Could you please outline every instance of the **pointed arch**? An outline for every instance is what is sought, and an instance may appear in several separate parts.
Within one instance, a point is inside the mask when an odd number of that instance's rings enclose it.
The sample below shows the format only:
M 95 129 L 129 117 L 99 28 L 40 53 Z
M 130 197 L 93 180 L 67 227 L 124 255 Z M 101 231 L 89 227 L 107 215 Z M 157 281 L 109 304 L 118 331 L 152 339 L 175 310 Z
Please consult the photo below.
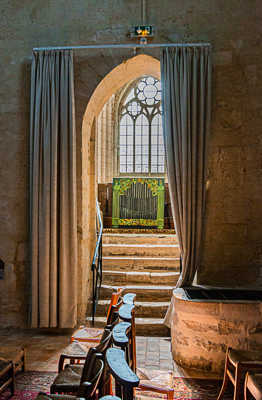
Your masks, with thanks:
M 95 242 L 95 211 L 94 206 L 97 195 L 96 180 L 94 176 L 95 150 L 94 141 L 95 143 L 95 121 L 105 104 L 110 98 L 116 92 L 129 82 L 138 78 L 144 75 L 151 75 L 160 80 L 160 61 L 148 55 L 138 55 L 120 64 L 104 77 L 94 91 L 87 105 L 83 118 L 82 124 L 81 147 L 81 154 L 78 155 L 81 157 L 81 185 L 82 185 L 80 206 L 81 232 L 81 243 L 79 243 L 80 249 L 80 266 L 82 278 L 81 281 L 81 287 L 79 291 L 79 303 L 84 304 L 89 303 L 91 290 L 91 277 L 90 264 Z
M 91 166 L 90 165 L 90 161 L 89 146 L 92 128 L 95 119 L 99 114 L 105 104 L 110 98 L 116 92 L 129 82 L 144 75 L 151 75 L 160 80 L 160 61 L 151 56 L 145 55 L 137 55 L 114 68 L 110 73 L 108 73 L 96 88 L 88 103 L 84 114 L 82 126 L 82 177 L 88 177 Z M 87 179 L 83 180 L 82 185 L 82 207 L 84 212 L 85 212 L 89 203 L 90 195 L 88 195 L 90 188 L 89 183 Z M 95 189 L 93 198 L 95 199 Z M 83 238 L 85 235 L 84 230 L 83 232 Z
M 83 118 L 82 131 L 82 135 L 87 137 L 88 141 L 91 134 L 91 129 L 94 118 L 98 116 L 102 108 L 112 95 L 129 82 L 143 75 L 151 75 L 160 80 L 160 61 L 151 56 L 145 55 L 138 55 L 122 63 L 116 67 L 108 74 L 104 78 L 96 88 L 88 104 Z

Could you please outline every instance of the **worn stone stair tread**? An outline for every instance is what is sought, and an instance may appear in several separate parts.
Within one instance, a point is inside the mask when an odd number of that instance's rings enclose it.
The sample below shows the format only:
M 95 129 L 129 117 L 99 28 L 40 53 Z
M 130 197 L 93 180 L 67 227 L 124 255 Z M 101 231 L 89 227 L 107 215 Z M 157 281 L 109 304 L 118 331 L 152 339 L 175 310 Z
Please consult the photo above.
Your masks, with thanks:
M 136 317 L 135 319 L 136 325 L 147 325 L 152 324 L 163 325 L 164 318 L 142 318 Z
M 140 325 L 140 326 L 147 325 L 152 325 L 165 326 L 163 323 L 164 318 L 137 318 L 137 317 L 135 318 L 136 328 Z M 96 327 L 105 326 L 106 322 L 106 318 L 104 317 L 95 317 L 95 325 Z M 91 317 L 87 317 L 86 319 L 87 323 L 90 323 L 92 319 Z
M 161 286 L 155 285 L 148 285 L 136 283 L 137 284 L 119 285 L 110 285 L 102 284 L 100 291 L 100 299 L 109 299 L 113 291 L 120 287 L 124 287 L 124 293 L 132 292 L 136 294 L 136 301 L 170 301 L 175 285 L 170 286 L 170 285 Z
M 162 270 L 179 271 L 180 267 L 180 259 L 176 257 L 135 257 L 123 256 L 119 257 L 115 256 L 105 257 L 104 255 L 103 260 L 103 269 L 107 269 L 105 268 L 117 270 L 142 271 L 147 270 L 145 271 L 156 270 Z
M 135 290 L 143 289 L 148 290 L 157 290 L 159 291 L 164 290 L 162 291 L 172 290 L 176 287 L 174 286 L 165 285 L 161 286 L 156 284 L 154 285 L 146 285 L 142 283 L 140 284 L 138 283 L 134 285 L 125 285 L 124 288 L 124 292 Z M 119 285 L 108 285 L 102 284 L 100 288 L 116 290 L 118 287 L 119 289 Z
M 120 287 L 124 288 L 124 293 L 132 292 L 136 294 L 136 331 L 137 335 L 165 337 L 170 335 L 170 329 L 163 324 L 163 320 L 169 305 L 173 290 L 179 277 L 180 261 L 180 254 L 177 236 L 174 231 L 161 232 L 155 233 L 146 233 L 140 231 L 134 232 L 111 232 L 103 235 L 103 280 L 100 292 L 100 300 L 97 305 L 97 309 L 95 325 L 102 327 L 105 325 L 105 316 L 111 294 L 116 289 Z
M 151 243 L 158 244 L 177 244 L 178 240 L 177 235 L 173 234 L 147 234 L 145 239 L 145 235 L 140 233 L 141 234 L 129 234 L 125 233 L 125 234 L 112 233 L 110 234 L 103 234 L 103 243 L 106 244 L 111 244 L 109 243 L 116 244 L 126 244 L 126 243 L 130 244 L 135 243 L 133 244 L 145 243 L 145 242 L 149 244 Z
M 110 248 L 106 249 L 103 250 L 103 258 L 108 257 L 116 257 L 119 259 L 123 257 L 129 257 L 130 259 L 134 257 L 144 257 L 153 259 L 154 258 L 178 258 L 179 254 L 179 250 L 175 248 L 169 249 L 169 253 L 166 253 L 166 248 L 158 248 L 160 247 L 150 248 L 142 247 L 139 249 L 136 247 L 125 247 L 121 248 L 117 247 L 114 250 L 111 246 Z M 165 255 L 168 254 L 168 257 Z
M 137 228 L 132 228 L 132 231 L 128 228 L 104 228 L 103 230 L 104 234 L 126 234 L 130 235 L 139 234 L 143 234 L 144 236 L 153 235 L 160 235 L 171 234 L 176 235 L 176 233 L 174 229 L 165 229 L 167 228 L 159 229 L 155 229 L 154 227 L 153 231 L 149 229 Z
M 179 278 L 179 271 L 165 271 L 167 270 L 159 271 L 135 271 L 117 270 L 117 271 L 110 269 L 111 270 L 105 269 L 103 271 L 103 284 L 125 285 L 135 283 L 142 283 L 146 285 L 149 284 L 151 285 L 158 284 L 160 281 L 162 285 L 175 285 Z
M 151 301 L 153 302 L 147 301 L 135 301 L 135 306 L 139 307 L 143 306 L 150 307 L 168 307 L 170 304 L 170 302 L 165 302 L 161 301 L 159 302 Z M 110 300 L 106 300 L 108 299 L 104 300 L 99 300 L 98 303 L 99 305 L 107 307 L 110 303 Z
M 139 276 L 149 275 L 154 277 L 169 276 L 177 276 L 178 273 L 175 271 L 161 271 L 157 272 L 141 271 L 128 271 L 120 270 L 122 271 L 116 270 L 103 269 L 103 273 L 119 275 L 123 275 L 124 274 L 134 276 L 136 275 Z
M 159 319 L 160 318 L 136 318 L 136 336 L 149 336 L 166 337 L 170 337 L 170 329 L 166 326 L 163 323 L 163 318 Z M 106 318 L 102 317 L 96 317 L 95 320 L 95 327 L 100 328 L 104 327 L 106 322 Z M 91 318 L 87 318 L 87 324 L 91 324 Z
M 129 247 L 146 248 L 153 248 L 157 247 L 164 248 L 179 248 L 179 245 L 177 244 L 114 244 L 116 243 L 110 244 L 110 243 L 108 244 L 107 243 L 103 244 L 103 246 L 104 248 L 109 247 Z
M 180 252 L 178 244 L 167 245 L 145 244 L 103 244 L 103 256 L 127 256 L 134 257 L 138 256 L 143 257 L 141 256 L 150 257 L 165 257 L 167 254 L 174 257 L 178 256 Z
M 135 301 L 135 303 L 136 317 L 141 318 L 146 318 L 150 317 L 157 318 L 164 318 L 165 315 L 167 311 L 170 301 L 161 301 L 163 300 L 157 301 L 151 301 L 148 299 L 143 299 L 142 297 L 141 301 Z M 109 300 L 99 300 L 97 306 L 96 312 L 96 316 L 105 316 L 107 310 L 110 302 Z M 170 298 L 170 296 L 167 297 Z
M 150 308 L 162 308 L 162 307 L 167 309 L 169 307 L 170 303 L 171 302 L 165 301 L 158 301 L 160 302 L 152 301 L 153 302 L 147 301 L 138 301 L 134 304 L 139 308 L 147 307 Z
M 176 261 L 181 259 L 179 257 L 175 257 L 169 256 L 171 257 L 155 256 L 151 257 L 145 256 L 140 256 L 142 257 L 136 256 L 126 256 L 122 255 L 120 256 L 114 255 L 110 255 L 112 256 L 103 256 L 103 260 L 110 259 L 120 260 L 122 259 L 127 260 L 125 259 L 134 260 L 153 260 L 168 261 L 172 260 Z
M 124 237 L 128 237 L 128 238 L 132 236 L 133 237 L 147 237 L 145 238 L 152 237 L 174 237 L 177 235 L 169 233 L 171 234 L 162 233 L 164 234 L 159 233 L 155 234 L 151 233 L 150 234 L 140 233 L 104 233 L 104 236 L 113 237 L 113 236 Z

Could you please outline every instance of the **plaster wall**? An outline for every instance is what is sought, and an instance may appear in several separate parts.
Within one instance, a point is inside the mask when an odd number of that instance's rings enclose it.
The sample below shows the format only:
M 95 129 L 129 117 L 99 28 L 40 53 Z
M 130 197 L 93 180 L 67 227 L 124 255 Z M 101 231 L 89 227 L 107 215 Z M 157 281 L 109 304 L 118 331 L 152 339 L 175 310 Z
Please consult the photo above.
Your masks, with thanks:
M 262 5 L 260 0 L 231 0 L 226 2 L 221 0 L 175 0 L 152 0 L 148 3 L 147 20 L 156 26 L 155 42 L 210 41 L 213 47 L 214 61 L 213 86 L 213 116 L 208 169 L 208 189 L 202 259 L 198 275 L 199 283 L 223 285 L 262 285 L 262 210 L 261 206 L 262 190 L 262 56 L 261 47 L 262 25 Z M 0 77 L 0 119 L 0 258 L 5 262 L 4 279 L 0 281 L 0 326 L 25 326 L 29 287 L 29 276 L 27 250 L 28 221 L 28 152 L 31 48 L 41 46 L 129 42 L 126 34 L 130 26 L 140 22 L 140 1 L 116 0 L 77 1 L 59 0 L 33 1 L 1 0 L 0 33 L 1 64 Z M 79 260 L 79 277 L 82 287 L 79 296 L 79 318 L 83 317 L 86 306 L 86 297 L 83 293 L 83 286 L 89 293 L 90 277 L 89 265 L 91 236 L 83 232 L 84 223 L 89 220 L 91 209 L 87 209 L 88 187 L 91 176 L 88 167 L 83 168 L 82 157 L 88 157 L 91 135 L 82 135 L 83 118 L 89 100 L 96 87 L 113 68 L 133 57 L 133 50 L 118 50 L 102 49 L 75 52 L 75 80 L 78 166 L 78 224 L 80 253 Z M 158 59 L 160 53 L 158 49 L 144 51 Z M 101 110 L 103 102 L 96 106 Z M 109 93 L 106 100 L 114 93 Z

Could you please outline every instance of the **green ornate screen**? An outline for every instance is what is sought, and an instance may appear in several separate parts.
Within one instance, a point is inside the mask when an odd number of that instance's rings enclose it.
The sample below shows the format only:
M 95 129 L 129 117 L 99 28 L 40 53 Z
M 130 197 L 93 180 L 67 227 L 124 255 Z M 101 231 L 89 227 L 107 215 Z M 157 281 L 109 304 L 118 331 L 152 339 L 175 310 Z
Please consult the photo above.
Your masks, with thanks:
M 113 202 L 112 225 L 113 227 L 126 226 L 133 227 L 137 226 L 148 227 L 156 227 L 160 229 L 164 227 L 164 178 L 113 178 Z

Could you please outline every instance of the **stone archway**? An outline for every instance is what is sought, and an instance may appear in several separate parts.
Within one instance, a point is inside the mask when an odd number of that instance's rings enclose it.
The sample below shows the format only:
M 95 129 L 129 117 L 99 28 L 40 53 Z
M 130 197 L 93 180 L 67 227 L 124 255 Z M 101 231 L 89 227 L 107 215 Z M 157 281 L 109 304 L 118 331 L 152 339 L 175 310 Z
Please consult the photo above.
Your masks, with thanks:
M 160 80 L 160 62 L 151 56 L 145 55 L 138 55 L 120 64 L 104 77 L 93 93 L 88 103 L 84 114 L 82 126 L 82 199 L 81 203 L 82 227 L 82 238 L 79 250 L 80 250 L 81 282 L 79 282 L 80 292 L 81 292 L 79 302 L 82 306 L 78 313 L 79 320 L 83 320 L 86 307 L 90 302 L 91 296 L 91 271 L 88 269 L 91 264 L 91 260 L 95 243 L 95 208 L 94 208 L 96 196 L 96 180 L 94 176 L 95 148 L 94 144 L 95 138 L 95 121 L 103 107 L 110 97 L 122 87 L 129 82 L 143 75 L 152 75 Z

